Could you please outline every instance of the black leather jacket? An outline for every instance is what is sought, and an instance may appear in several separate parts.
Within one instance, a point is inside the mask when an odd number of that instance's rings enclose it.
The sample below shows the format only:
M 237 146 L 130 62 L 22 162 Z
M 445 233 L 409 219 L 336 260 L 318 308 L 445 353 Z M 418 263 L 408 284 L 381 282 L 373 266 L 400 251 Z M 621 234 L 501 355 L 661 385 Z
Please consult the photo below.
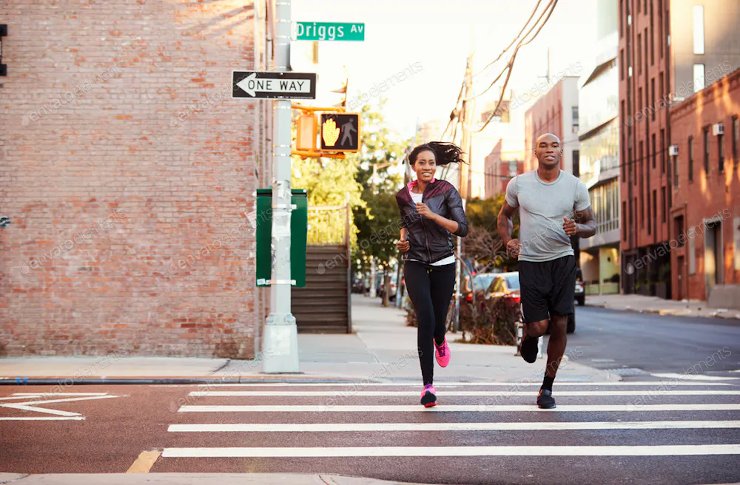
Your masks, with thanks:
M 450 232 L 433 222 L 420 216 L 412 199 L 408 188 L 404 187 L 395 195 L 400 210 L 402 226 L 407 228 L 410 247 L 409 251 L 403 254 L 403 260 L 415 260 L 430 264 L 441 260 L 453 254 L 453 245 Z M 433 212 L 458 223 L 458 229 L 455 235 L 465 237 L 468 231 L 467 222 L 460 195 L 453 185 L 444 180 L 436 180 L 426 186 L 422 200 Z

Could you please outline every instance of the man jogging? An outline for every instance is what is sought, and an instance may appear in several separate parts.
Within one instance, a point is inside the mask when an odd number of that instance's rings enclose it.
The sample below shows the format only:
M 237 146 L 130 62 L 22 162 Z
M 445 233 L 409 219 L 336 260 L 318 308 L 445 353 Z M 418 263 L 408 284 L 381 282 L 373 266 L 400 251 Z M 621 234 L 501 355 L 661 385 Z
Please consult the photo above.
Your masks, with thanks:
M 574 293 L 577 267 L 570 239 L 573 235 L 587 239 L 595 234 L 595 223 L 586 186 L 576 177 L 560 169 L 563 148 L 558 136 L 548 133 L 537 138 L 534 150 L 538 163 L 538 169 L 514 177 L 507 185 L 505 202 L 498 216 L 498 232 L 510 255 L 518 259 L 521 291 L 522 317 L 526 329 L 521 346 L 521 354 L 525 361 L 533 364 L 537 358 L 539 337 L 545 334 L 549 324 L 550 334 L 547 352 L 547 364 L 544 380 L 537 399 L 537 406 L 547 409 L 556 407 L 552 393 L 552 385 L 566 347 L 568 316 L 574 312 Z M 512 217 L 518 207 L 520 218 L 520 239 L 511 239 Z

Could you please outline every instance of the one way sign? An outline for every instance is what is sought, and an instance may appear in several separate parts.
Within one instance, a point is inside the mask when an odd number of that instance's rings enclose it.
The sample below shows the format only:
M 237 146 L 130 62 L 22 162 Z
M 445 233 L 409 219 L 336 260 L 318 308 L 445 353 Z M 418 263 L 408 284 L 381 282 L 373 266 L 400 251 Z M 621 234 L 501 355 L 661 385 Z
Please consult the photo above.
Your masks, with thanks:
M 276 98 L 293 99 L 298 98 L 315 99 L 316 87 L 316 73 L 277 72 L 233 71 L 233 98 Z

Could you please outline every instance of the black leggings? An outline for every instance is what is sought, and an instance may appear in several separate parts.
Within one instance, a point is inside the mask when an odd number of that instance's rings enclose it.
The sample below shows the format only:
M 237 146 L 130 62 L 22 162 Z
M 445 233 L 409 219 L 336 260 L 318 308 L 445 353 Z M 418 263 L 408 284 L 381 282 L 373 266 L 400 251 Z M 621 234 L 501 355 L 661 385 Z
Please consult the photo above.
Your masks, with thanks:
M 442 342 L 446 331 L 445 323 L 455 282 L 455 264 L 439 266 L 433 266 L 413 261 L 407 261 L 404 266 L 405 284 L 415 310 L 418 325 L 417 342 L 423 381 L 424 385 L 433 384 L 434 358 L 433 338 Z

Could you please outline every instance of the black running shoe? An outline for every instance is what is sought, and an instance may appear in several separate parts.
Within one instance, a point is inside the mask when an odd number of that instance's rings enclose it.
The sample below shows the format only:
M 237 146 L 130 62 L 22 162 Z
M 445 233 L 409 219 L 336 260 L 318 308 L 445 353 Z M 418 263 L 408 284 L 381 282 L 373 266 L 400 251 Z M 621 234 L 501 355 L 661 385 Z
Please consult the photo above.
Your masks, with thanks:
M 538 395 L 537 400 L 537 404 L 539 408 L 544 409 L 551 409 L 556 407 L 555 399 L 552 396 L 552 391 L 550 390 L 541 388 Z
M 521 355 L 524 360 L 529 363 L 534 363 L 537 359 L 538 349 L 538 345 L 539 337 L 532 337 L 524 336 L 521 345 Z

